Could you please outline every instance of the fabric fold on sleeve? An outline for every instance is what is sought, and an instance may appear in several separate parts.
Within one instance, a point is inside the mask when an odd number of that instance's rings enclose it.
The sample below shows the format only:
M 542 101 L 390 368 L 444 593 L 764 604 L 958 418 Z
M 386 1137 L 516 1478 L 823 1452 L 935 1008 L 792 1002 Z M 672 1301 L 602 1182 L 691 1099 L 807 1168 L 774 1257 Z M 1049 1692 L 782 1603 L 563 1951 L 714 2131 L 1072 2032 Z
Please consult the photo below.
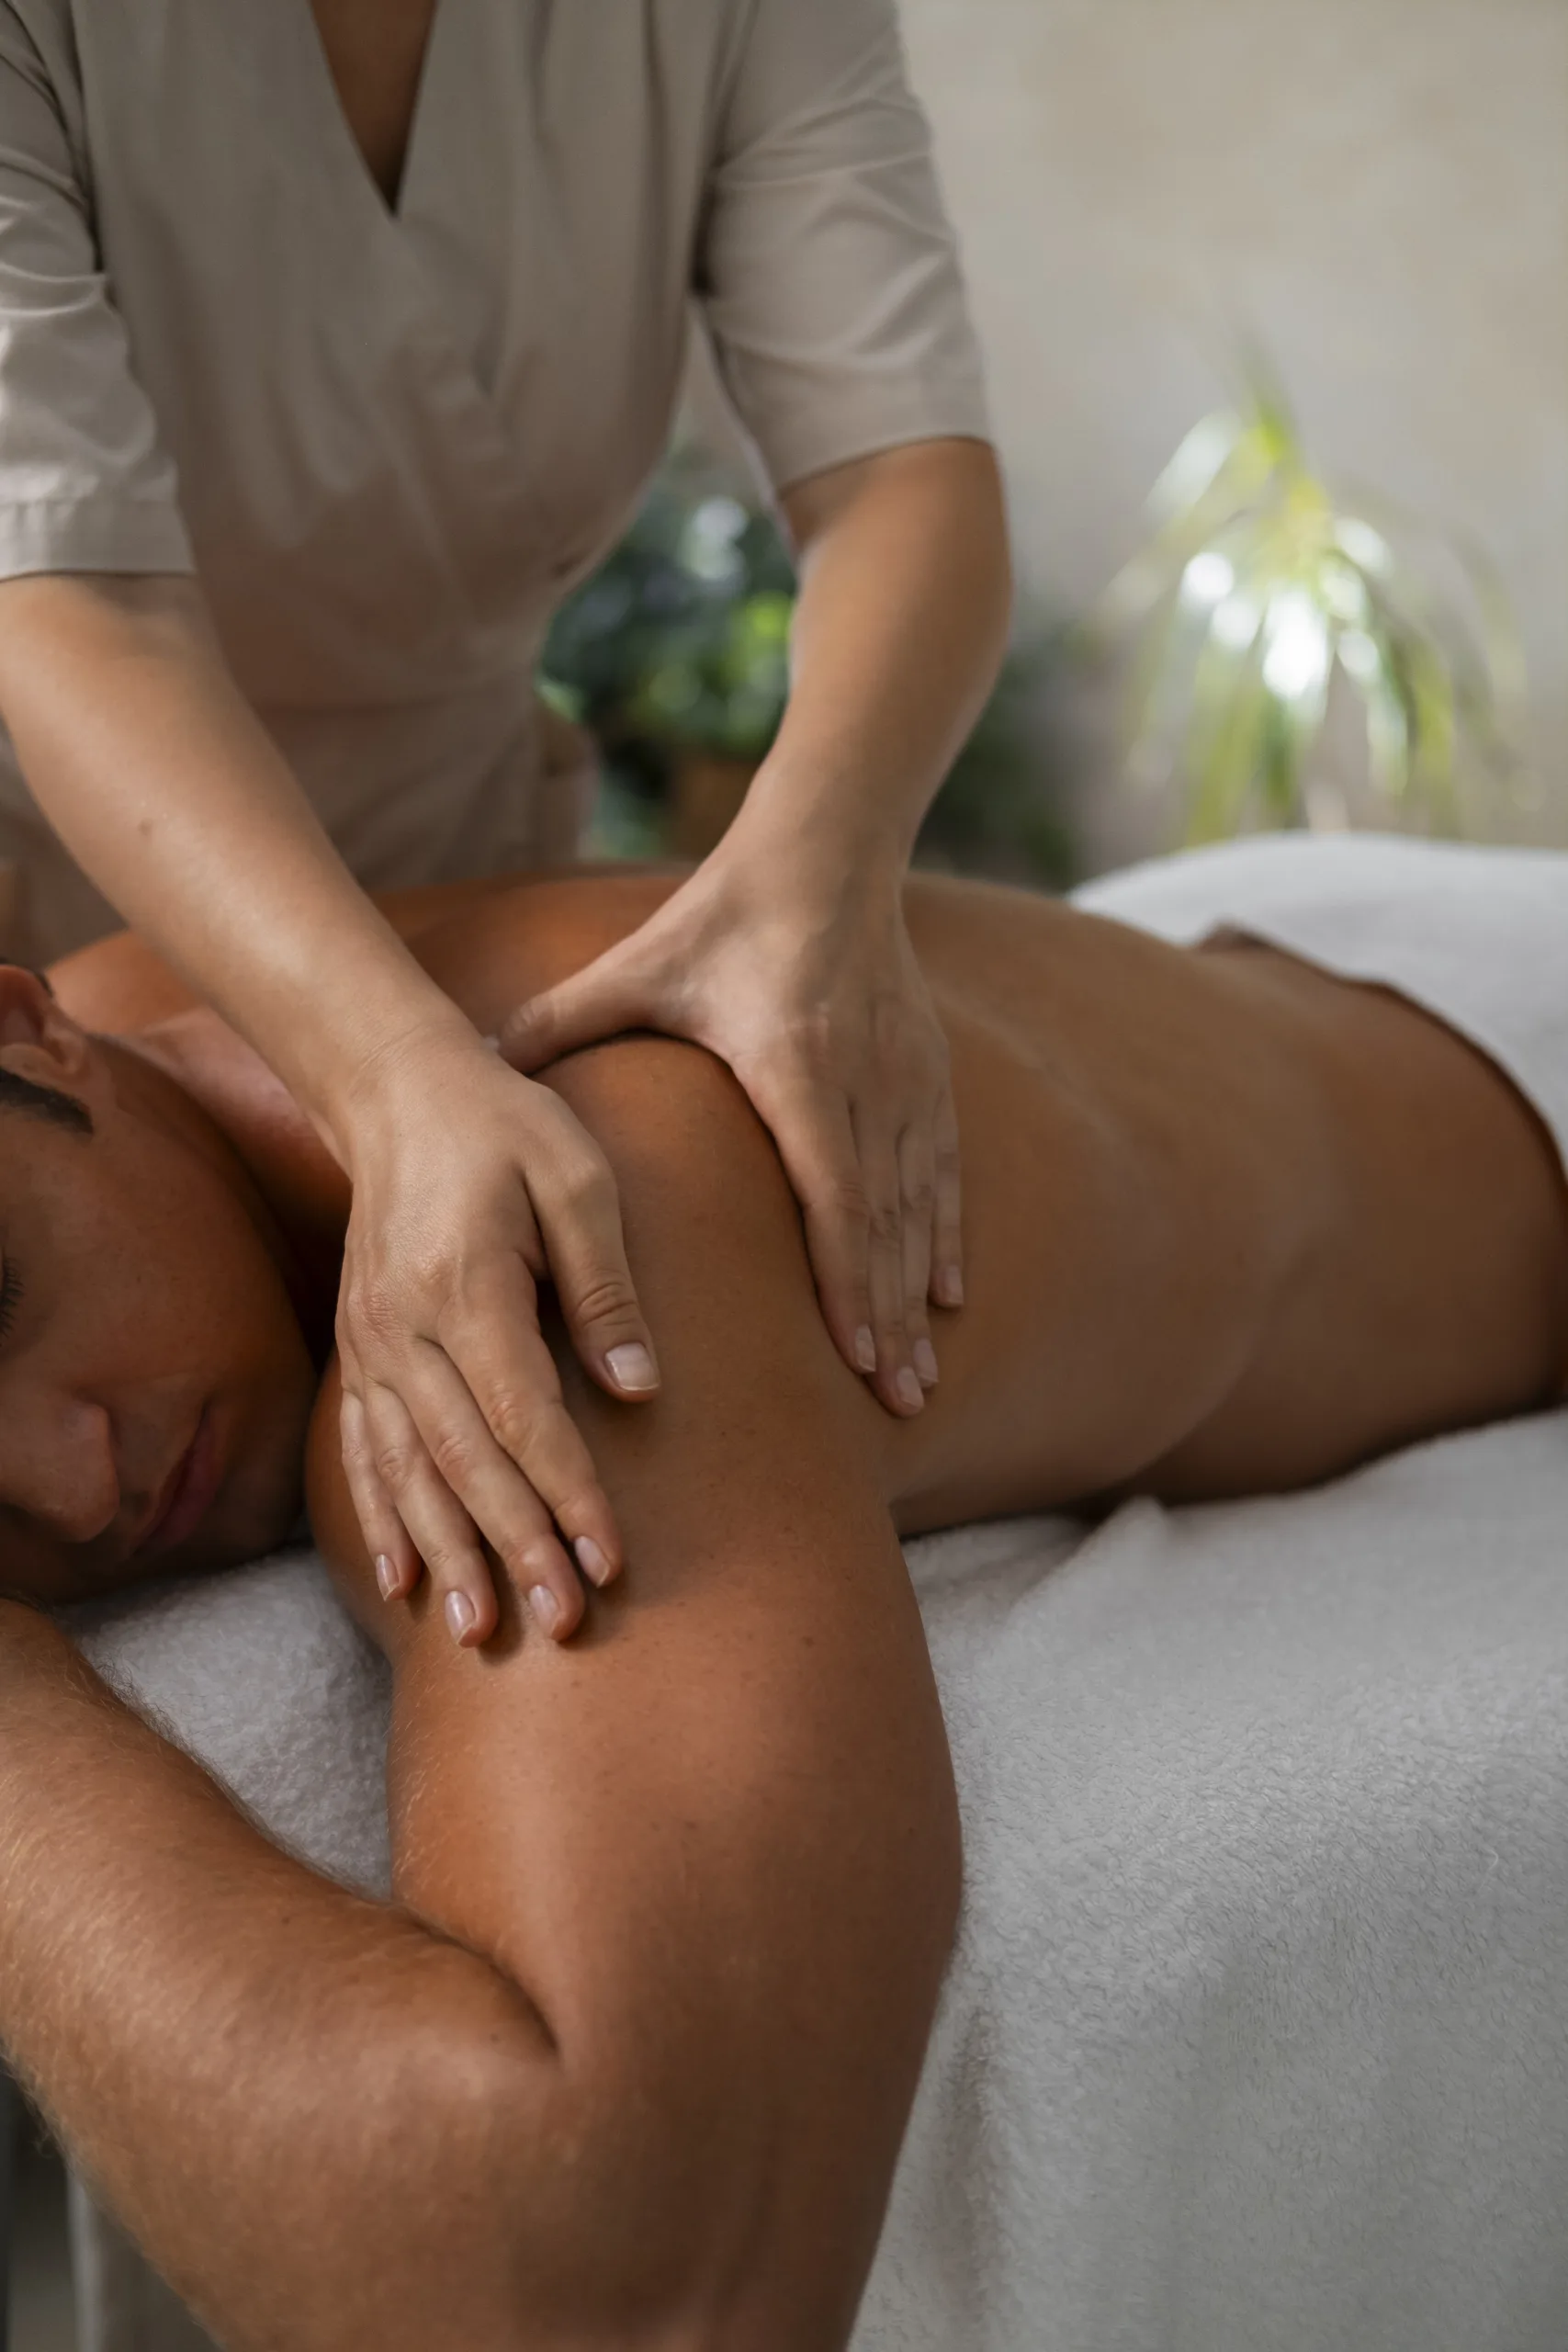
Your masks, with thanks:
M 176 477 L 150 401 L 136 378 L 129 341 L 100 264 L 82 166 L 68 124 L 80 104 L 63 57 L 47 62 L 14 6 L 0 6 L 0 577 L 56 571 L 191 571 L 195 563 L 178 503 Z
M 699 245 L 695 282 L 722 379 L 775 491 L 838 464 L 915 440 L 949 435 L 990 437 L 980 353 L 971 322 L 956 244 L 938 187 L 929 125 L 909 86 L 892 0 L 759 0 L 726 98 Z

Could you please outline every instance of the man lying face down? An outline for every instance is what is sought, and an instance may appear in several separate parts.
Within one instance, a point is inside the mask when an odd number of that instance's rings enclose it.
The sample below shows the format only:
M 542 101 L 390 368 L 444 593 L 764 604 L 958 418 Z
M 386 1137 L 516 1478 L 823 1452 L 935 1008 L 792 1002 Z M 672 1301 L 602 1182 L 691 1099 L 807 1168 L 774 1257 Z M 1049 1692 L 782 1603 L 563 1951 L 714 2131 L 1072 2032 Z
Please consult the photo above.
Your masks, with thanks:
M 0 1053 L 7 1063 L 48 1074 L 34 1080 L 8 1066 L 0 1079 L 5 1203 L 0 1315 L 6 1357 L 0 1461 L 6 1516 L 0 1576 L 7 1589 L 49 1601 L 82 1598 L 165 1566 L 232 1563 L 278 1541 L 297 1511 L 304 1437 L 320 1375 L 304 1335 L 296 1250 L 221 1130 L 171 1073 L 168 1060 L 81 1033 L 31 972 L 0 966 Z
M 108 2200 L 228 2346 L 830 2346 L 846 2343 L 877 2233 L 954 1925 L 960 1854 L 943 1733 L 897 1536 L 987 1514 L 1148 1491 L 1180 1498 L 1303 1485 L 1415 1436 L 1530 1408 L 1556 1394 L 1568 1335 L 1568 1219 L 1553 1147 L 1497 1069 L 1407 1003 L 1246 944 L 1187 952 L 1031 897 L 917 882 L 908 899 L 915 944 L 949 1033 L 965 1148 L 967 1306 L 942 1329 L 942 1377 L 918 1415 L 892 1420 L 842 1366 L 816 1308 L 795 1206 L 770 1144 L 727 1071 L 689 1046 L 632 1037 L 561 1063 L 551 1080 L 610 1157 L 665 1380 L 655 1404 L 617 1406 L 558 1351 L 562 1384 L 624 1537 L 626 1571 L 593 1595 L 529 1533 L 495 1561 L 500 1624 L 478 1647 L 451 1642 L 437 1570 L 389 1602 L 378 1593 L 343 1479 L 327 1332 L 347 1203 L 336 1169 L 264 1069 L 131 941 L 107 942 L 40 980 L 0 971 L 0 2039 Z M 206 1776 L 97 1684 L 36 1604 L 256 1555 L 290 1531 L 303 1488 L 347 1603 L 391 1658 L 394 1901 L 376 1905 L 324 1883 L 268 1843 Z M 639 923 L 670 883 L 636 876 L 424 893 L 398 910 L 429 968 L 480 1027 Z

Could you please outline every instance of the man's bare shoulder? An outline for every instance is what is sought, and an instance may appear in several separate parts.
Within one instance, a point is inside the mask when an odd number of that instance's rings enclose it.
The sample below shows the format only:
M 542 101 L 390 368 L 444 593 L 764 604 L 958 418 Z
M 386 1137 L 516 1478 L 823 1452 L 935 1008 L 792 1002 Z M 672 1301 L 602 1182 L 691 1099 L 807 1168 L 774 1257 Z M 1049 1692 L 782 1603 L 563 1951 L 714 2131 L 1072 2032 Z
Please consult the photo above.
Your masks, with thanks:
M 120 932 L 78 950 L 50 967 L 47 976 L 62 1008 L 85 1028 L 99 1033 L 129 1035 L 194 1008 L 199 1000 L 145 943 L 130 932 Z
M 451 996 L 478 1019 L 478 1009 L 465 1001 L 469 990 L 487 999 L 493 989 L 509 991 L 508 1005 L 525 991 L 537 965 L 547 961 L 552 978 L 558 975 L 563 937 L 569 933 L 608 944 L 633 929 L 671 892 L 685 869 L 587 866 L 552 875 L 527 874 L 446 882 L 374 894 L 374 904 Z M 135 933 L 122 930 L 78 950 L 50 966 L 48 976 L 62 1006 L 86 1028 L 128 1035 L 195 1008 L 199 1000 L 159 955 Z
M 133 932 L 128 930 L 112 933 L 53 963 L 47 974 L 60 1001 L 73 1018 L 93 1030 L 128 1035 L 195 1009 L 200 1001 L 155 950 Z M 447 883 L 377 894 L 374 901 L 396 933 L 418 952 L 421 936 L 465 919 L 491 899 L 507 895 L 516 885 L 510 878 Z
M 433 978 L 483 1032 L 493 1032 L 518 1003 L 582 967 L 637 931 L 678 888 L 685 871 L 614 866 L 547 876 L 518 876 L 451 908 L 410 940 L 413 951 Z

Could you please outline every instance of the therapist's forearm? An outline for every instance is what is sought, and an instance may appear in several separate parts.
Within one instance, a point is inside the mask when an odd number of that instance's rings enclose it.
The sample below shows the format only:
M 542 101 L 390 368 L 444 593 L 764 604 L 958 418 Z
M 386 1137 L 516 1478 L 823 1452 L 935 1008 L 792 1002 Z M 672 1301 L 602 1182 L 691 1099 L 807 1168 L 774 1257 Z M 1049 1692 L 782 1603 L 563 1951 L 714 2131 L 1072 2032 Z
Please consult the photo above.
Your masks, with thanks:
M 1002 490 L 993 451 L 984 442 L 946 438 L 887 451 L 802 482 L 782 501 L 800 556 L 800 590 L 793 634 L 791 697 L 776 743 L 755 780 L 735 832 L 733 847 L 810 859 L 825 875 L 897 876 L 907 862 L 922 818 L 990 692 L 1006 646 L 1012 585 Z
M 452 1024 L 457 1018 L 348 873 L 281 756 L 229 674 L 195 583 L 182 579 L 50 576 L 0 585 L 0 705 L 31 790 L 70 851 L 118 911 L 265 1056 L 339 1148 L 343 1109 L 359 1074 L 410 1036 Z

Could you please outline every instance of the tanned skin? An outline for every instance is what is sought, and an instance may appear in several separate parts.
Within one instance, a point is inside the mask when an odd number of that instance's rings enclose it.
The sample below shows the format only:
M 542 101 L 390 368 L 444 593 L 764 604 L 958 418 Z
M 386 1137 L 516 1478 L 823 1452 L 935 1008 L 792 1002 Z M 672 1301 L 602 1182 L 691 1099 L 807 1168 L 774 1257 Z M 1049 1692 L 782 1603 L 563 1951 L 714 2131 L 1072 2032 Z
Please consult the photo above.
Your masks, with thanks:
M 1177 1498 L 1303 1486 L 1412 1437 L 1533 1408 L 1556 1393 L 1568 1316 L 1568 1226 L 1556 1157 L 1534 1116 L 1490 1064 L 1410 1007 L 1252 947 L 1189 954 L 1025 896 L 917 882 L 908 899 L 912 935 L 950 1035 L 966 1164 L 966 1307 L 942 1329 L 942 1380 L 917 1419 L 894 1422 L 841 1363 L 815 1306 L 797 1212 L 768 1138 L 724 1069 L 690 1046 L 639 1036 L 576 1056 L 551 1077 L 615 1166 L 639 1294 L 660 1335 L 665 1389 L 651 1408 L 618 1407 L 557 1360 L 626 1540 L 626 1574 L 546 1639 L 504 1561 L 502 1632 L 480 1651 L 454 1648 L 426 1586 L 388 1606 L 377 1592 L 344 1484 L 329 1365 L 309 1435 L 310 1514 L 348 1603 L 392 1659 L 393 1903 L 359 1902 L 278 1853 L 202 1773 L 106 1694 L 35 1608 L 0 1606 L 0 2037 L 107 2195 L 223 2341 L 240 2351 L 602 2346 L 811 2352 L 845 2344 L 875 2241 L 957 1912 L 961 1860 L 946 1744 L 897 1537 L 989 1513 L 1097 1500 L 1135 1487 Z M 13 995 L 0 1060 L 96 1104 L 102 1132 L 90 1144 L 8 1113 L 0 1163 L 0 1241 L 12 1248 L 4 1159 L 34 1152 L 48 1216 L 73 1212 L 71 1152 L 118 1151 L 151 1228 L 164 1193 L 116 1136 L 116 1101 L 208 1125 L 213 1179 L 239 1200 L 285 1304 L 257 1307 L 284 1361 L 290 1308 L 311 1324 L 344 1209 L 329 1163 L 261 1069 L 129 940 L 89 951 L 55 976 L 63 1012 L 131 1041 L 107 1050 Z M 634 929 L 672 884 L 632 876 L 418 895 L 393 910 L 422 960 L 480 1027 Z M 144 1573 L 118 1518 L 73 1534 L 8 1449 L 4 1419 L 65 1384 L 23 1321 L 0 1358 L 0 1490 L 44 1599 Z M 236 1515 L 226 1484 L 213 1510 L 231 1549 L 269 1529 Z M 315 1378 L 307 1355 L 283 1383 L 304 1416 Z M 222 1388 L 225 1430 L 248 1428 L 238 1378 Z M 158 1567 L 210 1565 L 200 1531 Z

